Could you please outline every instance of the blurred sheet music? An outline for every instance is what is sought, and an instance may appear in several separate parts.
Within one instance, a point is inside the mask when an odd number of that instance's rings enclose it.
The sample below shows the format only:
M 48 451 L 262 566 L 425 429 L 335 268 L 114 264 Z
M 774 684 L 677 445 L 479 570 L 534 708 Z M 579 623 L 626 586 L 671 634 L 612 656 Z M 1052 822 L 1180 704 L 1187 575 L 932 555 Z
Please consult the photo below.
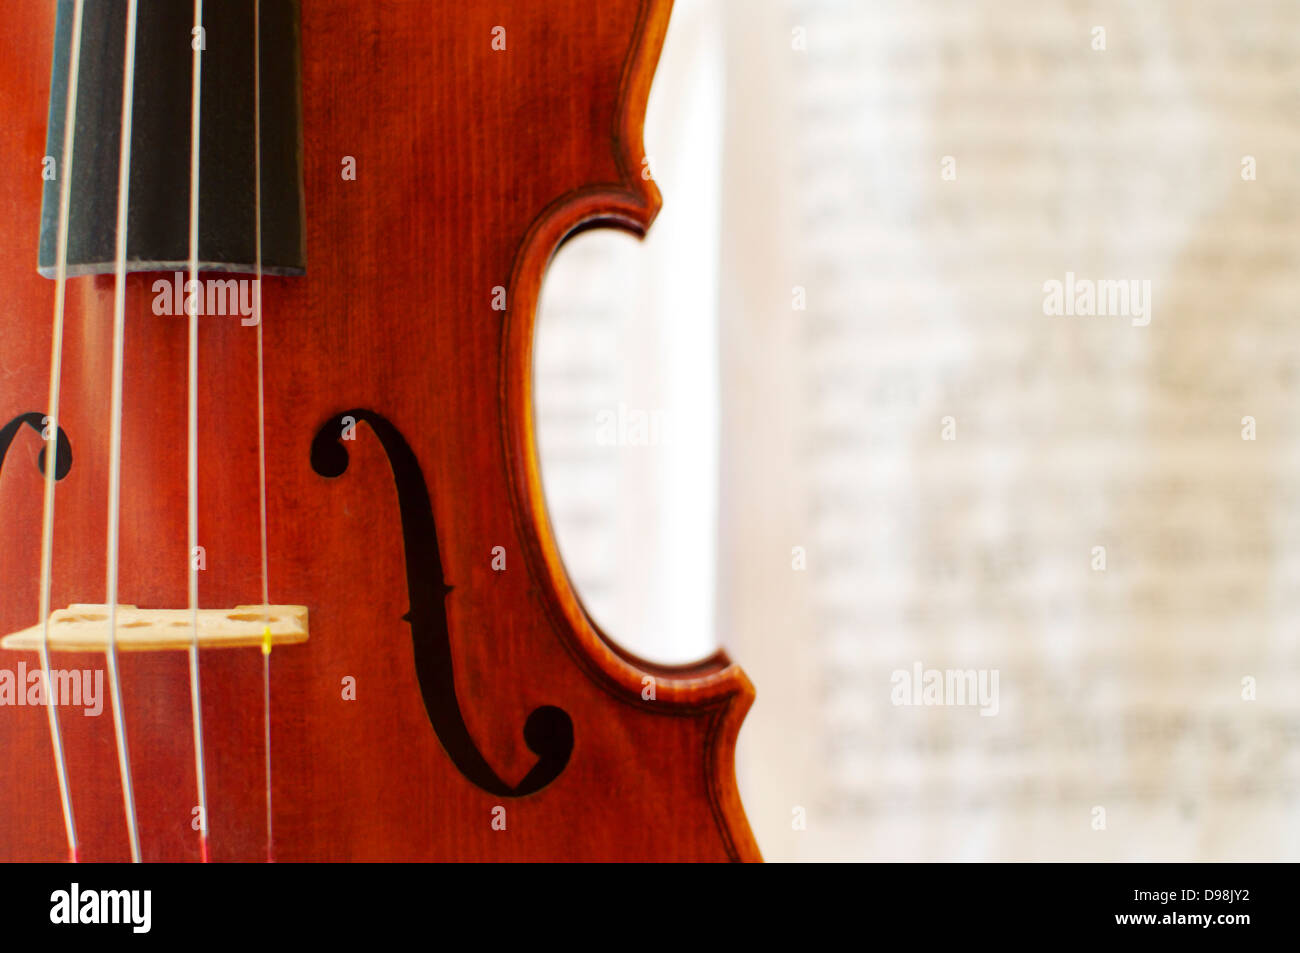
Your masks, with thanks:
M 1070 4 L 1037 0 L 767 0 L 728 3 L 729 113 L 723 218 L 721 616 L 726 640 L 758 686 L 758 702 L 741 736 L 741 794 L 769 859 L 1293 859 L 1300 854 L 1300 315 L 1300 6 L 1289 0 Z M 923 668 L 999 671 L 999 710 L 893 704 L 891 673 Z M 1150 281 L 1149 315 L 1045 315 L 1045 282 Z

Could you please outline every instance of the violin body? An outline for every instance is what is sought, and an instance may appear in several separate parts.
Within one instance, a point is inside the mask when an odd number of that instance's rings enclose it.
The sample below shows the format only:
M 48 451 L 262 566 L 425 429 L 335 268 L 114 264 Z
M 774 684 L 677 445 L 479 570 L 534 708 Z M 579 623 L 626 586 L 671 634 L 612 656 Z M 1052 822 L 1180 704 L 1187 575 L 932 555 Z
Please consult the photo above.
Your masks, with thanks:
M 661 668 L 628 656 L 597 630 L 567 578 L 546 516 L 533 423 L 532 352 L 538 292 L 553 251 L 575 230 L 603 224 L 643 233 L 661 202 L 643 167 L 641 120 L 671 8 L 670 0 L 507 0 L 494 4 L 304 0 L 301 11 L 302 174 L 306 245 L 305 275 L 262 279 L 270 602 L 307 606 L 311 637 L 270 653 L 273 858 L 283 861 L 758 860 L 736 788 L 733 747 L 754 690 L 723 654 L 690 667 Z M 16 420 L 0 468 L 0 630 L 12 633 L 37 621 L 43 483 L 39 421 L 48 401 L 54 283 L 36 273 L 55 3 L 27 0 L 7 5 L 0 31 L 0 101 L 8 119 L 0 191 L 1 425 Z M 157 273 L 135 271 L 126 277 L 119 602 L 171 609 L 186 606 L 186 319 L 155 313 Z M 236 315 L 200 318 L 199 485 L 200 605 L 215 608 L 260 602 L 258 367 L 253 332 Z M 52 605 L 105 602 L 113 275 L 69 278 L 60 421 L 72 458 L 56 487 Z M 143 860 L 199 860 L 190 695 L 185 652 L 121 652 L 119 666 Z M 200 653 L 210 855 L 217 862 L 268 858 L 261 652 L 227 649 Z M 0 712 L 0 860 L 64 860 L 67 848 L 45 707 L 8 700 Z M 58 708 L 82 861 L 126 861 L 129 847 L 107 688 L 98 715 Z M 103 670 L 102 652 L 51 654 L 56 669 Z M 0 652 L 0 668 L 37 670 L 35 652 Z

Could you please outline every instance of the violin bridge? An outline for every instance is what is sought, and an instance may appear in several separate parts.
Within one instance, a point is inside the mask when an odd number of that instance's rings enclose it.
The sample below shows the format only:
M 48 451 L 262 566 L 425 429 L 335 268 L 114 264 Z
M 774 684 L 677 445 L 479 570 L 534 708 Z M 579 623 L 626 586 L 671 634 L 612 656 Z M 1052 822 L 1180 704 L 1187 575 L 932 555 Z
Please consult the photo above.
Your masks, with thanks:
M 200 609 L 198 613 L 198 645 L 204 649 L 260 647 L 267 652 L 271 646 L 299 644 L 308 640 L 307 607 L 294 605 L 259 605 L 239 605 L 232 609 Z M 193 641 L 192 612 L 188 609 L 145 609 L 118 604 L 116 621 L 116 647 L 122 651 L 159 651 L 188 649 Z M 105 652 L 108 645 L 108 606 L 101 604 L 73 604 L 67 608 L 51 612 L 48 648 L 53 651 Z M 40 651 L 45 626 L 38 624 L 0 638 L 0 649 Z

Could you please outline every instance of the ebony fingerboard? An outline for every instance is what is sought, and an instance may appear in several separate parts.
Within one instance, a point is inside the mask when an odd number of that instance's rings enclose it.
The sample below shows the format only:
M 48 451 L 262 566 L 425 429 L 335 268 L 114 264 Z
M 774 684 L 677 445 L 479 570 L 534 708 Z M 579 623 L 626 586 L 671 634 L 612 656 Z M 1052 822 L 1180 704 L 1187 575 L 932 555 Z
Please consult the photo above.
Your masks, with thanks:
M 140 0 L 138 8 L 131 147 L 127 255 L 129 271 L 180 270 L 188 263 L 193 4 L 176 0 Z M 206 0 L 203 7 L 204 49 L 202 61 L 200 156 L 200 262 L 204 271 L 252 272 L 256 262 L 254 27 L 254 0 Z M 84 5 L 70 201 L 68 267 L 70 276 L 114 271 L 127 3 L 87 1 Z M 305 268 L 299 20 L 298 0 L 260 0 L 262 212 L 262 263 L 267 274 L 302 274 Z M 61 168 L 74 6 L 72 0 L 59 0 L 55 32 L 39 257 L 40 272 L 49 278 L 55 274 Z

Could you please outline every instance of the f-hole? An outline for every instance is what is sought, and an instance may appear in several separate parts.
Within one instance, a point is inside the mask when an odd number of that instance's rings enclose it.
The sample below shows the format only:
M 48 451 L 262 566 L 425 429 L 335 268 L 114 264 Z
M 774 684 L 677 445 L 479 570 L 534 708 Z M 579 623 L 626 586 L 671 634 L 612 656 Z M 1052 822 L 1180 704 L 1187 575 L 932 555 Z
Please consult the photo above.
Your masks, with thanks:
M 2 468 L 11 444 L 24 424 L 32 428 L 38 435 L 42 435 L 46 425 L 46 417 L 38 412 L 29 412 L 15 417 L 0 429 L 0 468 Z M 70 442 L 63 428 L 59 426 L 57 436 L 55 479 L 61 481 L 66 477 L 72 465 L 72 455 Z M 38 455 L 37 466 L 43 477 L 45 473 L 46 457 L 46 447 L 43 445 Z
M 394 477 L 401 518 L 410 609 L 403 619 L 410 624 L 415 668 L 428 717 L 443 747 L 456 767 L 471 783 L 498 796 L 519 797 L 535 793 L 559 776 L 569 761 L 575 743 L 571 717 L 557 706 L 540 706 L 532 711 L 523 726 L 523 738 L 529 749 L 538 755 L 538 761 L 517 786 L 507 785 L 481 754 L 467 728 L 457 699 L 445 601 L 452 589 L 446 584 L 428 488 L 414 452 L 395 426 L 374 411 L 353 409 L 330 418 L 318 431 L 311 445 L 311 464 L 316 474 L 333 479 L 345 474 L 350 459 L 342 440 L 361 420 L 367 423 L 385 450 Z

